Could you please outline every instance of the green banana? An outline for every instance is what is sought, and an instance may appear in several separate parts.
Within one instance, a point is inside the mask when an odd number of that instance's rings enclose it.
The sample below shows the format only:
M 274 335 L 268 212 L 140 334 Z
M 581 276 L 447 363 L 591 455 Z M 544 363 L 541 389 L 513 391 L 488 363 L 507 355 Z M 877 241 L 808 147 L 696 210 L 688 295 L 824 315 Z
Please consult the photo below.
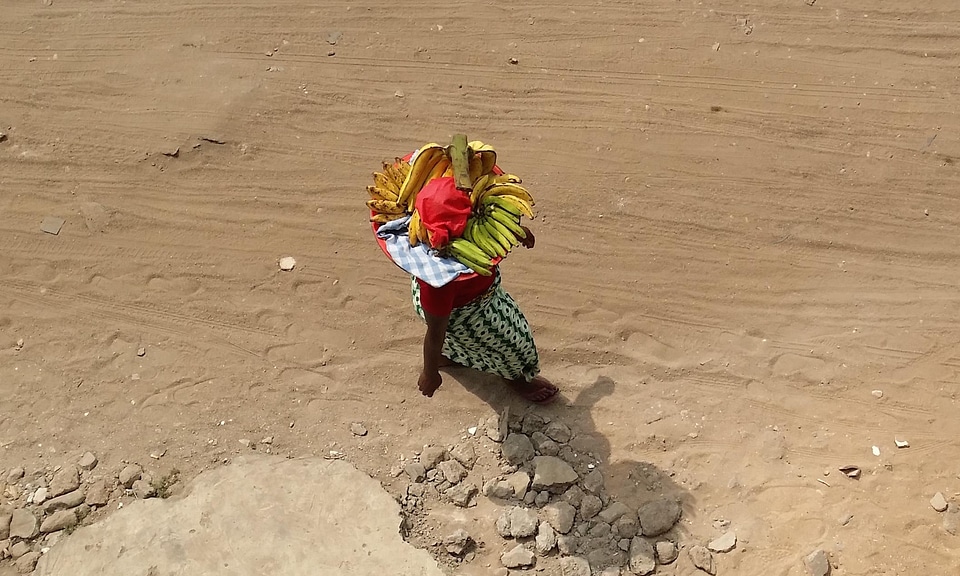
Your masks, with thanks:
M 504 247 L 506 251 L 510 250 L 520 242 L 513 233 L 498 221 L 492 218 L 487 218 L 487 231 L 492 236 Z
M 499 249 L 499 244 L 488 235 L 486 227 L 482 223 L 478 223 L 474 231 L 474 244 L 484 252 L 490 258 L 500 256 Z
M 493 203 L 505 209 L 509 212 L 516 214 L 519 213 L 531 219 L 534 217 L 531 205 L 523 199 L 513 195 L 496 195 L 492 196 L 487 196 L 483 199 L 485 203 Z
M 507 244 L 501 243 L 498 238 L 493 228 L 490 220 L 485 218 L 479 225 L 479 233 L 483 242 L 494 252 L 490 255 L 490 250 L 485 250 L 491 257 L 495 256 L 503 257 L 507 254 L 511 247 Z
M 504 226 L 519 239 L 526 239 L 526 233 L 520 225 L 519 225 L 517 217 L 503 210 L 498 206 L 492 206 L 489 215 Z

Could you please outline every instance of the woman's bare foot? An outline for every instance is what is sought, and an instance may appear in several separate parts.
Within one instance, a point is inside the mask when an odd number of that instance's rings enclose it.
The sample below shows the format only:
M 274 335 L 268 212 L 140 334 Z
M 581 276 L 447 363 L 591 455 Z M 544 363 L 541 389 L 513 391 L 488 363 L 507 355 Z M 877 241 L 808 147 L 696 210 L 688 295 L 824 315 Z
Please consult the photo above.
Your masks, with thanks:
M 540 404 L 547 404 L 554 400 L 559 394 L 559 389 L 548 380 L 540 376 L 536 376 L 529 382 L 523 379 L 512 380 L 506 381 L 521 397 L 533 403 Z

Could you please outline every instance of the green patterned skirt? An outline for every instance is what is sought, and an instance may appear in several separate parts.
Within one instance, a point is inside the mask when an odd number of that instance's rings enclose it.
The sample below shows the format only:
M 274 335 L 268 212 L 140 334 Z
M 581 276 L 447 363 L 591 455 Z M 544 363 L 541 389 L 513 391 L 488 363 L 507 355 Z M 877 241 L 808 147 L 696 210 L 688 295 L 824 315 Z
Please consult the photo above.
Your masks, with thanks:
M 482 296 L 462 307 L 454 309 L 451 313 L 442 351 L 443 356 L 461 365 L 512 380 L 523 379 L 530 382 L 540 371 L 538 354 L 530 326 L 515 302 L 502 287 L 498 272 L 493 286 Z M 424 312 L 421 306 L 419 285 L 414 277 L 412 283 L 412 296 L 415 312 L 424 320 Z

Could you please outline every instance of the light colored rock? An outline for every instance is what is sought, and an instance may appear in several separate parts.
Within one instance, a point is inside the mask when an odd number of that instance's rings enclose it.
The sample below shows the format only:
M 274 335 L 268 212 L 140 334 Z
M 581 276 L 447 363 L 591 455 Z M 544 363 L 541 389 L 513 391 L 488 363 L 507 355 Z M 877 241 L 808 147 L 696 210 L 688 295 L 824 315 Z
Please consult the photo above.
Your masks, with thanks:
M 589 563 L 585 558 L 573 556 L 560 558 L 560 568 L 561 576 L 591 576 L 591 571 Z
M 351 433 L 355 436 L 362 437 L 367 436 L 368 432 L 367 428 L 360 422 L 355 422 L 351 424 L 350 429 Z
M 623 539 L 618 540 L 617 544 L 619 548 L 625 552 L 629 551 L 631 545 L 632 539 L 623 538 Z
M 472 444 L 468 442 L 463 442 L 450 451 L 450 456 L 458 462 L 464 467 L 471 470 L 477 460 L 476 452 Z
M 511 568 L 518 568 L 532 566 L 535 561 L 535 557 L 534 553 L 522 545 L 517 546 L 501 555 L 501 563 L 504 567 Z
M 562 494 L 562 499 L 575 507 L 579 507 L 585 494 L 578 486 L 574 485 Z
M 804 561 L 806 568 L 811 576 L 827 576 L 830 574 L 831 568 L 828 555 L 824 550 L 818 549 L 806 557 Z
M 0 542 L 8 539 L 10 535 L 10 526 L 12 519 L 12 512 L 6 512 L 0 509 Z
M 443 541 L 444 547 L 449 554 L 456 556 L 463 556 L 465 553 L 472 543 L 472 539 L 468 533 L 463 529 L 459 529 L 447 537 Z
M 438 468 L 446 481 L 450 482 L 452 484 L 458 484 L 467 474 L 466 470 L 457 460 L 447 460 L 439 463 Z
M 21 574 L 29 574 L 33 572 L 41 556 L 38 552 L 28 552 L 16 560 L 15 565 L 17 571 Z
M 734 549 L 737 542 L 737 538 L 735 532 L 731 530 L 729 530 L 719 537 L 709 542 L 707 547 L 710 551 L 718 553 L 725 553 Z
M 80 469 L 87 471 L 93 470 L 98 464 L 98 458 L 93 453 L 88 451 L 83 454 L 80 458 L 77 463 Z
M 443 447 L 429 446 L 424 448 L 419 458 L 419 462 L 424 466 L 426 470 L 433 470 L 446 456 L 446 451 Z
M 501 442 L 508 436 L 509 407 L 506 407 L 501 414 L 493 416 L 487 420 L 485 427 L 485 432 L 488 437 L 495 442 Z
M 128 489 L 132 487 L 133 483 L 141 478 L 142 474 L 142 469 L 139 465 L 131 464 L 123 468 L 119 474 L 118 477 L 120 483 L 123 487 Z
M 531 482 L 530 476 L 525 471 L 517 471 L 505 478 L 505 482 L 512 488 L 513 496 L 519 499 L 523 499 Z
M 555 502 L 547 505 L 543 508 L 541 513 L 543 518 L 553 529 L 562 534 L 567 534 L 572 529 L 576 514 L 576 509 L 570 504 L 566 502 Z
M 90 506 L 103 506 L 107 504 L 110 492 L 107 487 L 106 481 L 101 479 L 95 481 L 89 485 L 84 502 Z
M 20 541 L 10 547 L 9 552 L 12 559 L 17 559 L 30 552 L 31 550 L 30 546 L 26 542 Z
M 665 565 L 673 562 L 677 559 L 679 552 L 676 544 L 670 541 L 660 541 L 656 543 L 655 548 L 657 559 L 660 563 Z
M 7 484 L 14 484 L 20 481 L 24 477 L 25 473 L 24 468 L 20 467 L 16 467 L 7 472 L 6 480 Z
M 496 525 L 498 532 L 502 536 L 506 537 L 521 538 L 529 537 L 536 534 L 539 523 L 539 519 L 536 512 L 522 507 L 517 506 L 503 512 L 497 521 Z
M 74 465 L 67 465 L 55 474 L 53 479 L 49 487 L 49 497 L 55 497 L 76 490 L 80 485 L 80 476 L 79 469 Z
M 582 501 L 579 509 L 582 518 L 588 520 L 596 516 L 602 508 L 602 501 L 598 497 L 591 495 L 585 495 Z
M 12 516 L 9 532 L 10 537 L 14 538 L 29 539 L 36 537 L 39 533 L 39 522 L 37 518 L 31 511 L 24 509 L 14 509 Z
M 472 504 L 473 498 L 477 493 L 478 489 L 476 485 L 468 482 L 464 482 L 447 489 L 444 493 L 445 497 L 458 507 L 468 507 Z
M 944 512 L 948 507 L 948 503 L 944 496 L 941 492 L 937 492 L 930 500 L 930 505 L 938 512 Z
M 40 532 L 46 534 L 73 527 L 77 525 L 78 521 L 77 517 L 73 510 L 60 510 L 47 517 L 40 526 Z
M 511 433 L 506 438 L 501 445 L 501 454 L 504 459 L 511 464 L 520 466 L 535 456 L 535 449 L 529 437 L 523 434 Z
M 404 466 L 404 470 L 412 482 L 422 482 L 426 476 L 426 469 L 424 465 L 418 462 L 412 462 Z
M 85 497 L 83 488 L 78 489 L 47 501 L 43 507 L 45 512 L 49 514 L 60 510 L 76 508 L 85 502 Z
M 143 479 L 141 479 L 134 482 L 131 487 L 136 497 L 142 499 L 152 498 L 157 495 L 157 491 L 150 481 Z
M 580 478 L 577 472 L 566 462 L 556 456 L 538 456 L 533 459 L 534 467 L 534 475 L 531 486 L 536 490 L 546 490 L 556 493 L 561 493 Z
M 676 500 L 668 498 L 662 498 L 647 503 L 641 506 L 638 511 L 638 517 L 641 531 L 644 536 L 653 537 L 664 533 L 668 531 L 678 522 L 681 515 L 681 508 L 679 504 Z
M 960 529 L 960 506 L 954 503 L 949 503 L 947 508 L 943 515 L 943 520 L 942 524 L 945 531 L 952 535 L 956 535 Z
M 543 431 L 546 436 L 559 443 L 566 443 L 570 441 L 572 437 L 572 433 L 569 427 L 557 420 L 553 420 L 544 427 Z
M 619 502 L 613 502 L 598 514 L 599 519 L 609 524 L 614 524 L 621 516 L 632 514 L 631 509 Z
M 604 488 L 604 479 L 602 474 L 599 469 L 594 469 L 585 476 L 582 483 L 584 489 L 590 493 L 597 494 Z
M 556 533 L 548 523 L 541 523 L 538 528 L 535 544 L 536 549 L 539 554 L 545 555 L 552 551 L 557 545 L 557 537 Z
M 41 486 L 34 493 L 32 499 L 33 504 L 39 505 L 46 501 L 48 493 L 48 488 Z
M 294 269 L 297 263 L 293 257 L 288 256 L 280 258 L 279 263 L 279 268 L 283 271 L 290 271 Z
M 154 566 L 157 574 L 222 574 L 228 564 L 231 576 L 263 576 L 265 566 L 273 566 L 285 576 L 316 575 L 361 576 L 376 574 L 395 576 L 442 576 L 443 572 L 429 554 L 404 542 L 398 530 L 401 520 L 399 504 L 377 482 L 345 461 L 319 458 L 290 459 L 245 451 L 228 464 L 199 474 L 176 498 L 132 501 L 92 525 L 71 534 L 41 558 L 36 576 L 102 576 L 141 575 Z M 290 546 L 292 536 L 310 546 Z M 255 529 L 251 529 L 251 511 L 256 511 Z
M 695 567 L 713 576 L 716 574 L 716 570 L 713 557 L 710 551 L 704 546 L 697 545 L 688 549 L 688 556 Z
M 512 498 L 514 494 L 513 488 L 505 481 L 503 481 L 493 478 L 484 485 L 484 495 L 490 498 L 505 499 Z

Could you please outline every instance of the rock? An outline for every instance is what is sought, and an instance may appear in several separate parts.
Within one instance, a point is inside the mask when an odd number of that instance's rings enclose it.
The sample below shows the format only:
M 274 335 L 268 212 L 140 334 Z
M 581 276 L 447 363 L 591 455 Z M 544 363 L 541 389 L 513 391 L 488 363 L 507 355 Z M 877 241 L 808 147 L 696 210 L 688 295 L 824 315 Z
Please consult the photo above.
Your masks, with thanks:
M 537 494 L 535 498 L 534 503 L 538 508 L 542 508 L 544 506 L 549 503 L 550 495 L 548 491 L 542 491 Z
M 76 508 L 85 502 L 85 497 L 83 489 L 81 488 L 47 501 L 43 507 L 45 512 L 49 514 L 60 510 Z
M 41 555 L 37 552 L 29 552 L 18 558 L 15 563 L 15 567 L 20 574 L 29 574 L 33 572 Z
M 642 535 L 650 537 L 657 536 L 670 530 L 678 521 L 681 515 L 681 508 L 679 504 L 676 500 L 663 498 L 643 504 L 638 511 L 638 518 Z
M 146 499 L 155 497 L 157 495 L 157 491 L 150 481 L 141 479 L 136 481 L 132 485 L 132 489 L 136 497 L 140 499 Z
M 698 545 L 692 547 L 688 550 L 688 554 L 691 561 L 695 567 L 711 575 L 712 576 L 716 574 L 716 569 L 714 563 L 713 557 L 709 550 L 703 546 Z
M 0 541 L 7 540 L 10 536 L 10 526 L 12 519 L 12 512 L 6 512 L 0 509 Z
M 9 550 L 10 555 L 13 559 L 17 559 L 30 552 L 31 550 L 30 546 L 26 542 L 20 541 L 13 545 Z
M 579 458 L 577 454 L 570 446 L 566 445 L 562 445 L 558 453 L 558 457 L 562 459 L 572 465 L 577 465 L 579 462 Z
M 597 515 L 605 523 L 612 524 L 625 515 L 631 514 L 631 510 L 625 505 L 619 502 L 613 502 Z
M 570 557 L 565 557 L 560 559 L 560 570 L 561 576 L 591 576 L 591 571 L 589 563 L 586 559 L 579 557 L 572 556 Z
M 630 551 L 629 550 L 631 545 L 632 539 L 623 538 L 623 539 L 618 540 L 617 544 L 620 549 L 626 552 Z
M 541 523 L 538 528 L 535 544 L 537 552 L 542 555 L 545 555 L 552 551 L 557 545 L 557 537 L 556 533 L 548 523 Z
M 528 505 L 533 505 L 538 494 L 536 491 L 528 491 L 524 497 L 523 502 Z
M 511 487 L 514 496 L 519 499 L 523 499 L 531 482 L 529 475 L 523 471 L 517 471 L 505 478 L 505 482 Z
M 478 489 L 476 485 L 471 483 L 462 483 L 454 486 L 446 490 L 444 494 L 452 503 L 459 507 L 469 507 L 474 496 L 478 493 Z
M 621 538 L 632 538 L 640 533 L 638 518 L 631 512 L 622 516 L 613 523 L 613 530 L 615 534 Z
M 509 407 L 506 407 L 501 414 L 495 415 L 488 419 L 485 425 L 485 432 L 488 437 L 495 442 L 501 442 L 508 436 Z
M 80 469 L 87 471 L 93 470 L 98 464 L 98 458 L 93 453 L 88 451 L 83 454 L 80 458 L 77 463 Z
M 559 552 L 565 555 L 570 555 L 574 554 L 578 546 L 578 539 L 572 535 L 559 535 L 557 541 L 557 545 Z
M 544 520 L 556 531 L 562 534 L 567 534 L 572 528 L 575 520 L 576 510 L 573 505 L 566 502 L 557 502 L 546 505 L 543 509 L 541 513 Z
M 602 543 L 597 541 L 597 546 L 591 551 L 586 556 L 592 567 L 602 569 L 611 566 L 619 566 L 624 564 L 627 560 L 624 553 L 616 545 L 615 541 L 609 540 L 605 540 Z
M 423 464 L 416 462 L 412 462 L 404 466 L 404 470 L 412 482 L 422 482 L 426 476 L 426 470 Z
M 533 445 L 529 437 L 523 434 L 511 433 L 506 438 L 501 445 L 501 454 L 504 459 L 511 464 L 517 465 L 521 465 L 533 458 L 535 454 Z
M 942 523 L 944 530 L 953 535 L 957 534 L 960 527 L 960 506 L 954 503 L 949 503 L 943 518 L 943 523 Z
M 39 505 L 46 501 L 48 494 L 48 490 L 45 486 L 41 486 L 36 490 L 32 496 L 31 500 L 33 504 Z
M 120 484 L 125 488 L 131 488 L 134 482 L 140 479 L 142 475 L 142 469 L 139 465 L 131 464 L 123 468 L 119 474 L 118 477 Z
M 105 481 L 101 479 L 92 483 L 88 488 L 84 502 L 90 506 L 102 506 L 106 505 L 109 499 L 109 491 Z
M 459 483 L 467 474 L 466 470 L 457 460 L 447 460 L 440 463 L 438 467 L 445 480 L 453 484 Z
M 575 507 L 579 507 L 581 503 L 584 496 L 584 492 L 576 485 L 571 487 L 562 495 L 562 499 Z
M 558 456 L 560 449 L 560 445 L 553 441 L 548 439 L 542 443 L 537 447 L 541 455 L 550 456 Z
M 279 261 L 279 268 L 283 271 L 290 271 L 294 269 L 297 263 L 293 257 L 288 256 L 282 257 Z
M 77 525 L 78 521 L 77 517 L 73 510 L 60 510 L 47 517 L 40 526 L 40 533 L 46 534 L 70 528 Z
M 49 487 L 49 497 L 55 497 L 76 490 L 80 485 L 79 469 L 74 465 L 67 465 L 55 474 L 53 479 Z
M 442 461 L 443 461 L 446 455 L 446 450 L 440 447 L 429 446 L 424 448 L 419 457 L 419 462 L 424 466 L 426 470 L 432 470 Z
M 82 522 L 92 511 L 90 506 L 86 504 L 82 504 L 73 510 L 77 516 L 79 522 Z
M 610 537 L 612 533 L 611 525 L 601 521 L 594 523 L 588 532 L 588 537 L 597 539 Z
M 598 576 L 623 576 L 624 572 L 621 572 L 621 568 L 618 566 L 609 566 L 601 571 Z
M 358 422 L 351 423 L 350 429 L 351 433 L 355 436 L 362 437 L 367 435 L 368 431 L 363 424 Z
M 592 495 L 586 495 L 583 499 L 580 506 L 580 514 L 583 519 L 590 519 L 596 516 L 602 508 L 602 501 L 597 497 Z
M 36 537 L 39 533 L 39 523 L 37 518 L 31 511 L 24 509 L 15 509 L 13 512 L 9 532 L 9 536 L 13 538 L 30 539 Z
M 805 558 L 804 562 L 807 569 L 811 576 L 829 576 L 831 568 L 828 556 L 824 550 L 820 549 L 813 552 Z
M 460 556 L 464 555 L 472 543 L 473 541 L 469 534 L 464 529 L 458 529 L 458 530 L 444 539 L 443 544 L 448 553 L 455 556 Z
M 938 512 L 944 512 L 948 507 L 948 503 L 945 498 L 941 492 L 937 492 L 930 500 L 930 505 Z
M 546 436 L 559 443 L 566 443 L 570 441 L 572 437 L 572 433 L 569 427 L 559 421 L 553 420 L 545 426 L 543 431 Z
M 484 486 L 484 495 L 489 498 L 506 499 L 510 498 L 514 496 L 513 488 L 505 481 L 500 481 L 495 478 L 488 481 Z
M 474 448 L 472 444 L 465 442 L 458 445 L 450 452 L 450 456 L 452 457 L 463 466 L 468 469 L 472 469 L 477 460 L 477 456 Z
M 655 544 L 656 557 L 661 564 L 669 564 L 676 560 L 679 554 L 676 544 L 670 541 L 660 541 Z
M 535 469 L 532 487 L 537 490 L 546 490 L 560 494 L 580 478 L 577 472 L 568 464 L 559 458 L 552 456 L 538 456 L 533 459 Z
M 589 492 L 595 494 L 599 493 L 604 488 L 604 479 L 602 474 L 599 469 L 595 469 L 585 476 L 582 484 L 584 489 Z
M 731 530 L 724 533 L 724 534 L 708 543 L 708 549 L 713 552 L 722 553 L 726 553 L 735 548 L 737 542 L 737 538 L 734 531 Z
M 25 473 L 24 468 L 20 467 L 15 467 L 8 472 L 6 478 L 7 484 L 14 484 L 18 482 L 23 478 Z
M 497 521 L 496 525 L 498 533 L 503 537 L 523 538 L 533 536 L 537 531 L 539 523 L 539 518 L 535 512 L 525 508 L 517 506 L 510 509 L 504 512 Z
M 534 553 L 526 548 L 522 545 L 518 545 L 511 550 L 501 555 L 501 562 L 504 567 L 511 568 L 516 568 L 532 566 L 535 561 L 535 557 Z
M 425 484 L 419 483 L 413 483 L 408 485 L 406 490 L 407 494 L 413 496 L 418 497 L 422 497 L 425 492 L 426 488 Z
M 529 436 L 537 432 L 541 432 L 546 424 L 545 419 L 539 415 L 531 412 L 524 416 L 521 423 L 521 432 Z
M 640 576 L 645 576 L 653 572 L 656 567 L 656 559 L 654 547 L 645 539 L 638 537 L 633 537 L 629 550 L 629 566 L 633 573 Z

